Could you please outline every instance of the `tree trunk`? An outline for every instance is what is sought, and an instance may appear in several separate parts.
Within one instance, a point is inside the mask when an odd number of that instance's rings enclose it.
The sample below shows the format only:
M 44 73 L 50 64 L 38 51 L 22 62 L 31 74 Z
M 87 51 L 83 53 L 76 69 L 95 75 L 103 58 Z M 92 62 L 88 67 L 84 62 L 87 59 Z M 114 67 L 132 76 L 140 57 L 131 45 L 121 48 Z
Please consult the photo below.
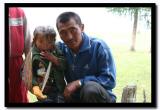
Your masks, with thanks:
M 137 7 L 134 11 L 134 20 L 133 27 L 132 38 L 131 51 L 135 51 L 135 47 L 136 37 L 137 28 L 138 20 L 138 11 Z

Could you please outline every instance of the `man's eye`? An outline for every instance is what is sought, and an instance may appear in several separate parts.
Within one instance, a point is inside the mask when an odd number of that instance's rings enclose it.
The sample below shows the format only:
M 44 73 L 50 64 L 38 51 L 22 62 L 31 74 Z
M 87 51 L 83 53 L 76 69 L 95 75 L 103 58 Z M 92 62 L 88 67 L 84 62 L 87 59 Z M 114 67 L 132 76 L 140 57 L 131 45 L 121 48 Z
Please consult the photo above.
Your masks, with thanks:
M 67 33 L 63 31 L 59 33 L 61 34 L 59 35 L 65 36 Z
M 77 30 L 78 29 L 72 28 L 71 31 L 71 33 L 75 33 Z

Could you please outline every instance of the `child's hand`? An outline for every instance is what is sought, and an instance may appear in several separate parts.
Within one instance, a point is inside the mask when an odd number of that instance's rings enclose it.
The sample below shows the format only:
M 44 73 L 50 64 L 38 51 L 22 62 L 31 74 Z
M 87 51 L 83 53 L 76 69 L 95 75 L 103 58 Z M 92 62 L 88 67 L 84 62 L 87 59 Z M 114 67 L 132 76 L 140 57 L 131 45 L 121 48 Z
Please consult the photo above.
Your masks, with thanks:
M 44 96 L 42 92 L 39 87 L 40 86 L 33 86 L 32 90 L 34 95 L 38 98 L 36 99 L 42 100 L 47 98 L 47 96 L 45 94 Z
M 50 61 L 57 66 L 60 64 L 58 58 L 50 53 L 46 51 L 45 52 L 41 52 L 40 55 L 43 56 L 41 57 Z
M 43 59 L 48 59 L 46 60 L 52 61 L 52 56 L 53 58 L 52 54 L 46 51 L 42 52 L 40 54 Z

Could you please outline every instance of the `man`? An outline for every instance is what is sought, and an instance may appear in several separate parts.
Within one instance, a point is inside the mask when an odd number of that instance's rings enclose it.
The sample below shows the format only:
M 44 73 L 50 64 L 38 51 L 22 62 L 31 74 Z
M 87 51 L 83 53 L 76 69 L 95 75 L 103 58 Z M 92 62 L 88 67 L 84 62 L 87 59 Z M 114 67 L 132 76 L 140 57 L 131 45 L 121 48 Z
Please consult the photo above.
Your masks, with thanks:
M 27 90 L 24 85 L 24 84 L 21 79 L 20 71 L 23 61 L 22 55 L 24 52 L 26 56 L 28 52 L 30 47 L 30 37 L 29 33 L 27 29 L 27 24 L 25 15 L 22 9 L 21 8 L 17 8 L 13 7 L 11 8 L 9 8 L 9 76 L 8 80 L 9 94 L 9 103 L 24 103 L 28 102 L 27 95 Z
M 57 19 L 56 24 L 59 34 L 64 43 L 60 43 L 60 48 L 62 49 L 67 60 L 68 66 L 69 66 L 68 70 L 65 75 L 67 83 L 68 83 L 66 87 L 65 86 L 64 95 L 65 99 L 69 102 L 76 102 L 95 103 L 112 103 L 116 101 L 116 96 L 112 93 L 112 89 L 115 87 L 116 83 L 116 70 L 113 58 L 110 50 L 106 43 L 96 38 L 92 38 L 87 35 L 83 32 L 84 30 L 84 24 L 82 24 L 80 17 L 76 13 L 72 12 L 65 12 L 61 14 L 60 14 Z

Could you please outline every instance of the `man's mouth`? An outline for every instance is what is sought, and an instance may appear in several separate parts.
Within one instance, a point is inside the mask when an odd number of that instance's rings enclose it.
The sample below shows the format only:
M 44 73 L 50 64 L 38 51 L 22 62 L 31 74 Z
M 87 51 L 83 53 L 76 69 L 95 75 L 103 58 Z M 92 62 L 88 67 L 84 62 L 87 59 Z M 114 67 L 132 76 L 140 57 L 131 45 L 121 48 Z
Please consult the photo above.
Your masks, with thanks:
M 69 45 L 73 45 L 74 44 L 74 40 L 71 40 L 66 43 Z

